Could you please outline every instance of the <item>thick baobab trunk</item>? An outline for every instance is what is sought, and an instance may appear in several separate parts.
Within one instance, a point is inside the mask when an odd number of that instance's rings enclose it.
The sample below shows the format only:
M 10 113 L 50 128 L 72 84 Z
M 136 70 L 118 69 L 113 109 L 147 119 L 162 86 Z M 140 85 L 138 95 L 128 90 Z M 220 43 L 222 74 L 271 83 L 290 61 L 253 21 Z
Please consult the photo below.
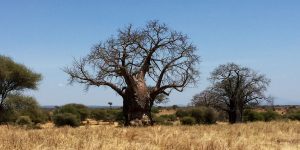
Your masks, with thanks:
M 152 125 L 151 108 L 151 99 L 149 94 L 148 89 L 144 82 L 139 81 L 141 82 L 136 82 L 136 84 L 126 90 L 126 94 L 123 98 L 123 112 L 125 119 L 125 126 L 129 126 L 130 125 L 135 126 Z
M 230 109 L 228 112 L 229 119 L 229 123 L 234 124 L 234 123 L 238 123 L 242 122 L 242 112 L 241 114 L 240 110 L 236 109 Z

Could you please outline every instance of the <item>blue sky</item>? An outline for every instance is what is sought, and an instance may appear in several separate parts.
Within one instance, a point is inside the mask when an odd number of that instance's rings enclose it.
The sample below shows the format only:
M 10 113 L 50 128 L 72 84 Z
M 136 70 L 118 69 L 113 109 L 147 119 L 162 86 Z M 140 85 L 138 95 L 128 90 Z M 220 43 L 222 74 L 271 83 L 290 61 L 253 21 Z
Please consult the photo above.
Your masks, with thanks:
M 37 72 L 42 73 L 43 78 L 38 91 L 27 91 L 27 94 L 35 96 L 41 105 L 59 105 L 74 102 L 89 105 L 107 105 L 107 101 L 112 101 L 114 105 L 122 105 L 122 100 L 110 88 L 92 88 L 86 93 L 83 86 L 76 84 L 72 86 L 66 84 L 68 76 L 60 69 L 66 66 L 70 65 L 73 59 L 87 55 L 94 44 L 116 34 L 117 29 L 121 28 L 131 23 L 137 26 L 142 26 L 149 20 L 156 19 L 167 24 L 172 28 L 189 35 L 193 43 L 198 47 L 202 62 L 199 68 L 201 72 L 201 79 L 196 88 L 188 88 L 182 93 L 173 93 L 170 97 L 169 105 L 176 104 L 186 105 L 194 95 L 209 85 L 207 78 L 212 70 L 220 64 L 234 62 L 251 68 L 265 75 L 272 80 L 268 93 L 274 96 L 276 104 L 300 104 L 300 93 L 299 88 L 300 78 L 300 0 L 253 0 L 249 1 L 233 0 L 186 1 L 180 0 L 153 0 L 149 1 L 133 0 L 82 1 L 70 0 L 50 0 L 46 1 L 34 0 L 18 1 L 0 0 L 0 54 L 12 57 L 16 61 L 24 64 Z

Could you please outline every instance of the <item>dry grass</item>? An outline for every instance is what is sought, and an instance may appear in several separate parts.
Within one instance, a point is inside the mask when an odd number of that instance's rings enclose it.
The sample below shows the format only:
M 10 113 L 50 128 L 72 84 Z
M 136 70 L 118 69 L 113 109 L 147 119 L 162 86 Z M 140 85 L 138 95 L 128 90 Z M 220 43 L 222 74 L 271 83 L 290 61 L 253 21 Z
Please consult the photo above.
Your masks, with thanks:
M 158 126 L 143 128 L 123 128 L 104 125 L 89 127 L 71 128 L 67 127 L 61 128 L 52 128 L 37 130 L 28 130 L 12 127 L 8 128 L 5 126 L 0 126 L 0 149 L 10 150 L 11 149 L 45 149 L 49 150 L 56 149 L 99 149 L 112 150 L 116 149 L 133 150 L 139 150 L 143 149 L 156 150 L 163 149 L 161 150 L 176 149 L 182 150 L 189 149 L 205 149 L 209 150 L 236 149 L 241 150 L 280 149 L 300 149 L 300 122 L 272 122 L 268 123 L 258 122 L 256 123 L 229 125 L 224 124 L 207 126 Z

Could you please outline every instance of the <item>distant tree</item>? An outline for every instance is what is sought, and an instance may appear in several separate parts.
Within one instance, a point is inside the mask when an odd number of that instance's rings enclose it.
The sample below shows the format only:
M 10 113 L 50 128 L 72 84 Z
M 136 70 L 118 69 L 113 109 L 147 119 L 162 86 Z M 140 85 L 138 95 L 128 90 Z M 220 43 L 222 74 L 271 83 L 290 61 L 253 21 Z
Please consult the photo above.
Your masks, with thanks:
M 165 24 L 161 24 L 157 21 L 151 21 L 143 28 L 134 29 L 132 25 L 120 30 L 117 37 L 113 37 L 102 43 L 96 45 L 88 56 L 74 62 L 73 66 L 64 70 L 70 77 L 70 81 L 85 84 L 87 87 L 92 86 L 107 86 L 111 88 L 123 98 L 123 112 L 125 120 L 125 125 L 129 125 L 132 120 L 144 120 L 145 116 L 149 118 L 152 125 L 151 109 L 153 102 L 159 94 L 169 95 L 172 90 L 181 92 L 187 85 L 195 83 L 199 74 L 196 68 L 200 58 L 195 54 L 196 48 L 193 44 L 189 42 L 188 37 L 179 32 L 169 29 Z
M 108 102 L 108 103 L 110 107 L 110 109 L 112 109 L 112 105 L 113 103 L 112 102 Z
M 221 65 L 214 70 L 211 74 L 210 79 L 212 83 L 212 86 L 201 93 L 197 95 L 196 94 L 191 102 L 195 105 L 204 105 L 217 108 L 218 109 L 227 112 L 229 118 L 229 122 L 232 123 L 241 122 L 242 120 L 243 112 L 246 106 L 251 105 L 258 104 L 264 100 L 268 101 L 272 98 L 266 96 L 265 93 L 270 82 L 265 76 L 257 73 L 249 68 L 240 66 L 236 64 L 232 63 L 227 63 L 229 64 Z
M 0 55 L 0 106 L 0 117 L 3 113 L 4 109 L 4 102 L 8 95 L 14 92 L 18 92 L 22 91 L 26 89 L 37 89 L 38 82 L 41 80 L 41 75 L 37 73 L 35 73 L 23 65 L 18 63 L 14 62 L 11 58 Z

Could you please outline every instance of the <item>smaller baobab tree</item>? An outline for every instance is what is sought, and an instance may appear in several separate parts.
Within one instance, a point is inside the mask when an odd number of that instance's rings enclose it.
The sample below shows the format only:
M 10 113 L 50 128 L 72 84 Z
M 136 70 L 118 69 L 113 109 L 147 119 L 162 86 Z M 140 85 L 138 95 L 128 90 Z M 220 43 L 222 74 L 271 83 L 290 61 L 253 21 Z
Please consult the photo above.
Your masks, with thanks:
M 106 86 L 112 89 L 123 98 L 123 112 L 125 120 L 125 125 L 130 125 L 132 121 L 139 120 L 140 122 L 144 118 L 149 118 L 151 124 L 153 123 L 151 115 L 151 108 L 160 94 L 169 95 L 174 90 L 181 92 L 190 84 L 196 83 L 199 74 L 196 68 L 200 58 L 196 54 L 196 47 L 190 42 L 187 36 L 179 32 L 172 30 L 167 26 L 156 21 L 150 21 L 144 28 L 134 28 L 130 25 L 118 31 L 118 35 L 96 45 L 92 49 L 89 55 L 81 59 L 75 61 L 72 67 L 65 68 L 64 70 L 69 76 L 71 82 L 76 82 L 91 86 Z
M 212 82 L 212 86 L 208 88 L 199 94 L 195 95 L 192 100 L 192 104 L 197 105 L 202 105 L 214 107 L 217 109 L 227 112 L 229 118 L 229 122 L 232 123 L 241 122 L 242 120 L 243 112 L 246 106 L 252 105 L 256 105 L 264 101 L 269 101 L 273 99 L 264 95 L 270 82 L 270 80 L 263 75 L 257 73 L 251 69 L 246 67 L 241 66 L 233 63 L 229 63 L 224 65 L 221 65 L 214 70 L 211 74 L 210 81 Z

